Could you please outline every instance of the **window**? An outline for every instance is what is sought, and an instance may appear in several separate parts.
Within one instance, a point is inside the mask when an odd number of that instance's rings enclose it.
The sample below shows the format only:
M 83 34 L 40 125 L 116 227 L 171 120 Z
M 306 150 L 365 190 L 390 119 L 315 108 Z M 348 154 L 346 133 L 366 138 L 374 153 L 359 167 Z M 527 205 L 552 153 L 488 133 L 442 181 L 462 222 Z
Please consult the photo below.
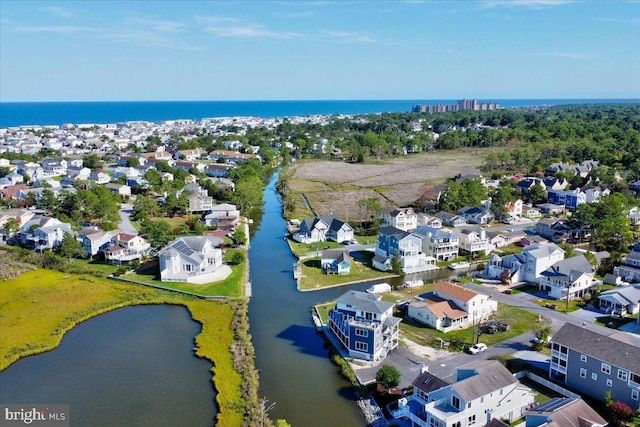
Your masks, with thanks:
M 601 371 L 606 374 L 609 375 L 611 374 L 611 366 L 605 363 L 602 363 L 601 367 Z
M 368 337 L 368 331 L 364 329 L 356 328 L 355 333 L 356 336 L 367 337 Z
M 618 369 L 617 375 L 618 379 L 626 382 L 628 379 L 628 372 L 623 370 Z
M 583 362 L 587 362 L 587 356 L 583 354 L 580 357 L 581 361 Z
M 368 351 L 368 344 L 363 342 L 356 341 L 355 344 L 355 346 L 356 350 L 366 352 Z
M 483 395 L 480 399 L 480 403 L 484 403 L 484 397 Z
M 631 394 L 631 398 L 634 400 L 639 400 L 639 396 L 640 392 L 638 390 L 634 389 L 633 389 Z
M 608 387 L 611 387 L 612 385 L 612 381 L 611 379 L 607 379 L 606 383 Z
M 471 416 L 469 416 L 468 421 L 468 425 L 471 425 L 476 423 L 476 416 L 475 414 Z
M 460 401 L 458 397 L 456 396 L 452 396 L 451 399 L 451 403 L 454 408 L 459 409 L 460 409 Z
M 586 378 L 587 371 L 585 370 L 587 369 L 581 368 L 580 369 L 580 377 L 582 378 Z
M 596 373 L 592 373 L 592 377 L 591 375 L 592 380 L 597 380 L 597 375 Z

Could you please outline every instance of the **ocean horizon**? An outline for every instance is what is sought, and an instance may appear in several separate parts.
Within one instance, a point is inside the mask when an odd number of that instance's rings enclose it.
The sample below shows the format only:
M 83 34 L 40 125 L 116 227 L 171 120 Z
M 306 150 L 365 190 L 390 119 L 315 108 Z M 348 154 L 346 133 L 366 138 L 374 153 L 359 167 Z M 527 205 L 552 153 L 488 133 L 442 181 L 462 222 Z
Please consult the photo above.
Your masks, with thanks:
M 400 99 L 398 100 L 270 100 L 247 101 L 89 101 L 67 102 L 0 102 L 0 128 L 24 126 L 60 126 L 64 124 L 104 124 L 137 121 L 159 122 L 169 120 L 189 119 L 198 121 L 206 118 L 248 116 L 267 118 L 281 118 L 297 116 L 326 115 L 343 115 L 410 112 L 414 104 L 455 104 L 458 99 Z M 639 103 L 640 99 L 478 99 L 479 102 L 496 102 L 503 108 L 535 107 L 576 104 L 629 103 Z

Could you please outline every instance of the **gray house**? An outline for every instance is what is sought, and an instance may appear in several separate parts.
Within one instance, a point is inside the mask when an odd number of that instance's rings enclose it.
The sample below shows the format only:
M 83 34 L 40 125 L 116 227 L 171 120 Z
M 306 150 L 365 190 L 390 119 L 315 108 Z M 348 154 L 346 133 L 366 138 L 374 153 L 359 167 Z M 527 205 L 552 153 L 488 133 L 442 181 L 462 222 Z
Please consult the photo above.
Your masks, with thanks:
M 525 413 L 525 427 L 532 427 L 552 426 L 557 427 L 573 427 L 577 426 L 586 427 L 603 427 L 609 424 L 585 402 L 581 399 L 573 398 L 554 398 L 546 402 L 540 404 Z
M 608 313 L 624 316 L 634 314 L 640 312 L 640 285 L 635 286 L 621 286 L 611 290 L 603 292 L 599 295 L 600 309 Z
M 620 341 L 572 324 L 566 323 L 552 338 L 552 350 L 549 376 L 554 380 L 565 384 L 573 389 L 602 401 L 607 391 L 611 391 L 614 400 L 624 402 L 635 410 L 640 406 L 640 347 Z

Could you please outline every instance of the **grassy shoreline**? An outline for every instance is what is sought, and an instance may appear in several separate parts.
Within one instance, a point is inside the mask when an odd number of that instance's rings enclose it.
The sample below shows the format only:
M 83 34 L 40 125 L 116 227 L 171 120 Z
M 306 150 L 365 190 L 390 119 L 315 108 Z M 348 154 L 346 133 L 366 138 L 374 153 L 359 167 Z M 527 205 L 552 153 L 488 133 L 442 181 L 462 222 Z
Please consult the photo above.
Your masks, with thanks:
M 0 343 L 0 372 L 21 358 L 50 351 L 58 347 L 65 333 L 80 323 L 104 313 L 128 306 L 163 304 L 181 305 L 187 308 L 193 320 L 201 324 L 201 331 L 195 338 L 195 356 L 209 360 L 213 363 L 213 384 L 218 393 L 216 399 L 219 412 L 216 422 L 217 426 L 240 426 L 257 411 L 257 373 L 253 364 L 253 350 L 248 333 L 247 306 L 245 300 L 226 302 L 213 302 L 137 285 L 125 284 L 95 277 L 63 273 L 51 270 L 38 269 L 27 272 L 0 285 L 0 327 L 3 337 Z

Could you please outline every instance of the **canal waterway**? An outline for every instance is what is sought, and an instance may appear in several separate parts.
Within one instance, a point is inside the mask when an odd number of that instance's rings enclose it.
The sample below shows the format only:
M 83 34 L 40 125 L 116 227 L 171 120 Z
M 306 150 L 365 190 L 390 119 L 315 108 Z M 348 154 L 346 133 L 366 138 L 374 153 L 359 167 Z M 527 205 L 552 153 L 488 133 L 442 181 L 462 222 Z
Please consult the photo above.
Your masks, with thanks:
M 212 426 L 215 422 L 215 394 L 211 378 L 212 363 L 194 356 L 194 337 L 200 332 L 200 325 L 192 320 L 185 307 L 161 305 L 128 307 L 98 316 L 80 324 L 65 335 L 59 347 L 50 352 L 22 359 L 0 373 L 0 402 L 24 404 L 69 404 L 72 426 Z
M 293 277 L 293 264 L 295 260 L 285 240 L 286 229 L 281 208 L 281 200 L 274 187 L 279 174 L 275 174 L 270 180 L 264 194 L 264 212 L 261 224 L 253 236 L 249 253 L 253 296 L 249 305 L 249 315 L 252 339 L 256 354 L 256 366 L 260 372 L 261 396 L 268 398 L 269 404 L 276 403 L 269 415 L 274 419 L 285 418 L 292 426 L 360 426 L 366 424 L 355 402 L 355 398 L 350 384 L 340 376 L 335 365 L 329 359 L 329 351 L 324 345 L 324 340 L 316 333 L 311 320 L 311 309 L 313 305 L 334 300 L 349 289 L 366 290 L 372 283 L 365 283 L 311 292 L 298 292 Z M 458 273 L 445 269 L 415 275 L 412 279 L 422 279 L 426 281 L 455 277 Z M 388 280 L 394 284 L 401 284 L 403 279 Z

